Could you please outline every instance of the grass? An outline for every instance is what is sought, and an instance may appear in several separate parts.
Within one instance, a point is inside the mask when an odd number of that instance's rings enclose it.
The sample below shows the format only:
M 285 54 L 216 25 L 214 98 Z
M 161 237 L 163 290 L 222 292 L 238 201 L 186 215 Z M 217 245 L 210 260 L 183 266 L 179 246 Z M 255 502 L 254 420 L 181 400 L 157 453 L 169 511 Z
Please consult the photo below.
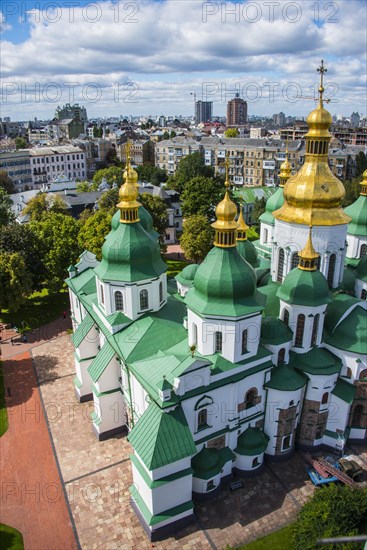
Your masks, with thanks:
M 13 326 L 17 327 L 21 331 L 34 329 L 46 324 L 62 315 L 63 311 L 69 309 L 69 298 L 67 290 L 63 289 L 57 292 L 51 293 L 46 287 L 42 291 L 32 294 L 16 313 L 9 310 L 1 310 L 0 315 L 0 322 L 5 323 L 9 323 Z
M 270 550 L 292 550 L 293 546 L 292 540 L 293 538 L 293 523 L 287 526 L 268 535 L 254 541 L 245 546 L 241 546 L 239 550 Z
M 11 527 L 4 524 L 0 524 L 0 546 L 2 550 L 24 550 L 23 538 L 21 533 L 15 529 Z
M 5 398 L 4 375 L 3 376 L 2 364 L 0 360 L 0 438 L 8 429 L 8 419 Z
M 168 265 L 167 276 L 172 278 L 182 271 L 188 264 L 188 262 L 176 260 L 165 260 L 166 264 Z

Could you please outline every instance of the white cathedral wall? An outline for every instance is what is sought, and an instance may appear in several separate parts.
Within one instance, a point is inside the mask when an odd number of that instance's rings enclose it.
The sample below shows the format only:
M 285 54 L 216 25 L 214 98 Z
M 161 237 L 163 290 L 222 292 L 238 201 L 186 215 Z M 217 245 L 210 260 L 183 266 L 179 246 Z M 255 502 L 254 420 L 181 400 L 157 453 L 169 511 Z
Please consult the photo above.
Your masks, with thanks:
M 134 415 L 134 421 L 138 421 L 149 405 L 147 394 L 143 387 L 138 380 L 134 377 L 132 373 L 130 375 L 131 402 L 133 406 L 134 410 L 133 409 Z
M 124 426 L 126 422 L 125 405 L 123 396 L 120 390 L 106 394 L 98 394 L 94 391 L 93 393 L 94 409 L 98 417 L 102 421 L 98 425 L 94 423 L 95 430 L 100 434 L 113 429 Z
M 189 345 L 197 345 L 198 352 L 204 355 L 211 355 L 215 353 L 216 332 L 222 332 L 222 350 L 221 355 L 229 361 L 236 363 L 242 360 L 250 358 L 256 355 L 258 348 L 260 338 L 261 326 L 261 314 L 254 314 L 242 319 L 236 321 L 232 321 L 228 319 L 218 319 L 206 317 L 201 317 L 188 308 L 188 319 Z M 247 352 L 242 354 L 242 334 L 244 330 L 248 330 L 247 343 Z
M 97 382 L 95 382 L 95 386 L 100 393 L 101 393 L 113 390 L 121 386 L 118 379 L 120 375 L 120 366 L 116 359 L 116 356 L 114 356 L 102 374 Z
M 260 244 L 264 246 L 268 246 L 270 250 L 272 244 L 274 233 L 274 225 L 269 224 L 264 222 L 261 222 L 260 229 Z
M 289 327 L 293 332 L 293 338 L 291 348 L 294 351 L 298 353 L 306 353 L 311 349 L 311 345 L 313 325 L 315 316 L 319 313 L 319 318 L 316 341 L 316 345 L 321 344 L 326 309 L 328 305 L 324 304 L 319 306 L 303 306 L 290 304 L 280 299 L 279 318 L 284 320 L 284 311 L 288 309 L 289 315 Z M 302 347 L 295 347 L 296 331 L 298 316 L 303 314 L 305 318 Z
M 357 298 L 362 299 L 362 291 L 364 290 L 366 295 L 364 299 L 366 299 L 367 301 L 367 281 L 363 281 L 360 279 L 355 278 L 355 295 Z
M 264 453 L 263 453 L 259 455 L 244 455 L 236 454 L 236 457 L 234 466 L 239 469 L 241 470 L 248 471 L 255 471 L 262 465 L 263 461 Z M 257 457 L 258 465 L 255 467 L 253 467 L 253 462 Z
M 336 348 L 324 342 L 322 347 L 332 352 L 335 355 L 340 358 L 343 364 L 342 369 L 339 376 L 349 383 L 353 384 L 359 377 L 360 372 L 367 367 L 367 356 L 361 356 L 360 354 Z M 351 379 L 347 375 L 347 371 L 348 367 L 351 371 Z
M 361 247 L 363 244 L 367 244 L 367 235 L 353 235 L 347 234 L 346 240 L 347 242 L 347 248 L 346 257 L 352 259 L 356 259 L 360 258 L 361 251 Z
M 278 365 L 278 358 L 279 352 L 281 349 L 285 349 L 284 359 L 284 363 L 288 364 L 289 360 L 289 353 L 291 346 L 291 342 L 287 342 L 276 345 L 263 344 L 265 348 L 269 350 L 272 355 L 271 358 L 272 362 L 274 365 Z
M 341 283 L 343 276 L 346 248 L 347 224 L 342 225 L 326 226 L 313 226 L 312 231 L 312 239 L 314 248 L 320 255 L 321 261 L 320 270 L 327 279 L 329 264 L 329 259 L 332 253 L 336 255 L 336 259 L 333 283 L 333 288 L 337 287 Z M 282 248 L 285 255 L 283 273 L 283 279 L 288 274 L 291 269 L 292 253 L 299 253 L 304 247 L 307 241 L 310 229 L 309 226 L 298 224 L 285 222 L 275 219 L 274 244 L 272 251 L 271 271 L 272 279 L 276 283 L 278 274 L 278 267 L 279 249 Z
M 330 431 L 335 433 L 337 429 L 344 432 L 347 426 L 349 417 L 350 405 L 341 399 L 336 396 L 331 394 L 329 399 L 328 408 L 329 412 L 326 427 L 326 429 Z M 324 439 L 328 437 L 327 435 L 324 435 Z
M 314 374 L 306 373 L 309 379 L 306 391 L 305 399 L 313 401 L 319 402 L 320 404 L 319 412 L 329 411 L 329 406 L 330 402 L 331 394 L 336 384 L 338 376 L 338 373 L 333 374 L 329 375 Z M 325 393 L 329 394 L 327 403 L 322 404 L 322 398 Z
M 93 360 L 93 358 L 81 361 L 74 356 L 76 375 L 81 385 L 80 387 L 75 386 L 79 398 L 81 398 L 92 393 L 92 387 L 93 383 L 87 370 Z

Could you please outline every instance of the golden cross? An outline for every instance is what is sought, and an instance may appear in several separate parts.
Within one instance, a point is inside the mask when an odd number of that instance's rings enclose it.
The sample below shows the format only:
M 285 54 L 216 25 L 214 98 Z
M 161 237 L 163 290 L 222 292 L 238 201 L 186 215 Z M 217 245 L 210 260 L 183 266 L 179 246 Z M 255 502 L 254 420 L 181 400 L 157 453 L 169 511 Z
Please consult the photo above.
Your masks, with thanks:
M 324 75 L 327 71 L 326 67 L 324 65 L 324 61 L 322 58 L 321 62 L 320 67 L 317 68 L 317 72 L 321 73 L 320 74 L 320 84 L 319 88 L 320 100 L 322 100 L 322 95 L 324 91 L 323 80 Z
M 226 173 L 225 181 L 225 185 L 228 189 L 230 187 L 229 176 L 229 165 L 230 167 L 229 157 L 228 153 L 226 153 L 225 158 L 225 175 Z
M 130 152 L 131 150 L 131 144 L 129 138 L 126 143 L 125 149 L 126 151 L 126 165 L 129 166 L 130 166 L 130 162 L 131 156 Z

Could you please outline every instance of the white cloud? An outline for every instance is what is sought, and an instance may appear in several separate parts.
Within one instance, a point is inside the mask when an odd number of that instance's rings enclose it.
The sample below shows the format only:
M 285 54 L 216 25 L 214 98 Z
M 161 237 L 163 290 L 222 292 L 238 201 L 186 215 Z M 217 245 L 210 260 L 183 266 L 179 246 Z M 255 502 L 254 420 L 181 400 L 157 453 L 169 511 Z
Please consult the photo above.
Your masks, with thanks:
M 6 19 L 3 13 L 3 12 L 0 11 L 0 33 L 2 33 L 8 31 L 12 29 L 12 27 L 8 22 L 7 24 Z

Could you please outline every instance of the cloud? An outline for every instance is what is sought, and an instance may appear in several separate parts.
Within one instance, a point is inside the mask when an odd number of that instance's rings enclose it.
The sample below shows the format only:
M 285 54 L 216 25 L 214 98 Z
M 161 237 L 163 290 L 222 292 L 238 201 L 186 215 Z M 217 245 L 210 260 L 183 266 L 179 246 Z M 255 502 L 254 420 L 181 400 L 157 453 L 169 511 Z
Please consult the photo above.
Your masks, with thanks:
M 0 33 L 3 33 L 12 29 L 12 26 L 6 22 L 6 19 L 3 13 L 3 12 L 0 11 Z

